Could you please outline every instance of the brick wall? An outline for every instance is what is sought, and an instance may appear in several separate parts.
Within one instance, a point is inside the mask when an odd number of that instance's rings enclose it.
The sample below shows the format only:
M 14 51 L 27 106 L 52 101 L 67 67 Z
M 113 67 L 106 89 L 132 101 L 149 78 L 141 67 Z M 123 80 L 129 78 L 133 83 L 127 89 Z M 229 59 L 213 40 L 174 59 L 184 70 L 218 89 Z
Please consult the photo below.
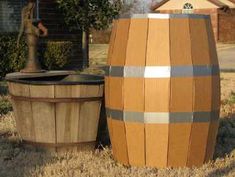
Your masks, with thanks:
M 93 44 L 108 44 L 109 42 L 109 41 L 111 34 L 111 30 L 113 29 L 109 28 L 109 29 L 101 31 L 92 30 L 91 32 L 92 36 L 92 40 L 90 37 L 90 41 L 91 43 L 91 39 Z
M 81 34 L 81 32 L 73 32 L 73 33 L 68 30 L 67 26 L 64 22 L 63 18 L 60 12 L 57 7 L 57 4 L 55 0 L 40 0 L 39 9 L 40 18 L 42 19 L 44 25 L 48 28 L 49 34 L 49 35 L 44 41 L 50 40 L 57 41 L 72 41 L 73 43 L 73 48 L 71 62 L 65 69 L 78 69 L 82 67 L 82 61 L 83 63 L 82 57 Z
M 219 13 L 219 41 L 222 42 L 235 42 L 235 9 L 229 9 L 231 10 L 226 13 L 225 13 L 221 11 Z
M 41 48 L 48 40 L 53 41 L 73 41 L 73 48 L 71 62 L 65 69 L 78 69 L 82 67 L 82 61 L 83 63 L 82 57 L 81 36 L 81 32 L 77 32 L 71 33 L 67 28 L 65 24 L 61 14 L 57 8 L 56 0 L 40 0 L 39 9 L 40 18 L 41 18 L 44 24 L 49 30 L 49 35 L 46 39 L 41 39 Z M 27 4 L 27 0 L 0 0 L 0 33 L 9 32 L 18 32 L 20 27 L 21 19 L 21 10 L 23 6 Z
M 199 14 L 203 14 L 210 15 L 211 19 L 212 26 L 214 34 L 215 40 L 218 41 L 218 34 L 219 36 L 218 29 L 218 10 L 216 9 L 195 9 L 194 12 L 195 13 Z
M 0 0 L 0 33 L 3 32 L 17 32 L 19 28 L 21 20 L 21 10 L 22 8 L 26 3 L 28 1 L 24 0 Z
M 211 17 L 211 21 L 213 29 L 214 35 L 216 42 L 218 39 L 218 13 L 217 9 L 194 9 L 193 13 L 198 14 L 203 14 L 210 15 Z M 180 10 L 175 9 L 177 10 L 162 10 L 157 12 L 164 13 L 182 13 L 182 12 L 181 8 Z

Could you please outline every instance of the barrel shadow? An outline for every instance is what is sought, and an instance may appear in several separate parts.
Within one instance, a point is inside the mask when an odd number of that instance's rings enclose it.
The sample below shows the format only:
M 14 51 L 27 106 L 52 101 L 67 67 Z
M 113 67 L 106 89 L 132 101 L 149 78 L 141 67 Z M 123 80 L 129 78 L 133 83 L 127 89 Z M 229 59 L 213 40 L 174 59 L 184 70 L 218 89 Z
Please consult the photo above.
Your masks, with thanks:
M 220 119 L 220 123 L 218 131 L 216 148 L 215 149 L 214 160 L 218 158 L 224 158 L 232 152 L 235 148 L 235 114 L 233 114 L 228 117 L 226 117 L 222 119 Z M 228 175 L 235 167 L 235 161 L 232 161 L 223 167 L 215 170 L 208 174 L 207 177 L 224 176 Z
M 228 117 L 226 117 L 222 119 L 220 119 L 220 121 L 217 138 L 217 142 L 215 150 L 214 159 L 219 158 L 223 158 L 227 155 L 231 153 L 235 148 L 235 114 L 232 114 Z
M 35 172 L 33 171 L 35 170 L 42 166 L 51 162 L 52 162 L 53 158 L 49 153 L 42 149 L 38 149 L 34 148 L 28 146 L 28 147 L 21 143 L 16 133 L 5 132 L 1 132 L 0 137 L 0 176 L 9 177 L 18 177 L 31 176 L 31 174 Z
M 105 102 L 103 99 L 102 103 L 100 115 L 100 118 L 98 128 L 97 141 L 97 145 L 96 147 L 100 149 L 101 149 L 106 146 L 110 146 L 110 139 L 108 130 L 106 114 L 105 106 Z
M 228 164 L 228 165 L 224 167 L 213 171 L 207 175 L 205 176 L 208 177 L 214 177 L 227 176 L 233 169 L 234 171 L 235 166 L 235 162 L 233 160 L 232 162 Z
M 5 96 L 6 94 L 7 96 L 8 92 L 7 85 L 5 81 L 1 80 L 0 81 L 0 95 L 4 96 L 3 95 Z

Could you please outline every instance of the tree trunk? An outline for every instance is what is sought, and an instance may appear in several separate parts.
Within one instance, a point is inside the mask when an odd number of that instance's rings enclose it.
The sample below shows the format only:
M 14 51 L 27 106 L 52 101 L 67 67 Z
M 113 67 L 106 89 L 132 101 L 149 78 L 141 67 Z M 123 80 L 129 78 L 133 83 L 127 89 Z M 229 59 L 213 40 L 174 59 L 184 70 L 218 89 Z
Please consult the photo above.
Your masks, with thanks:
M 89 67 L 89 31 L 83 31 L 82 34 L 82 47 L 83 63 L 83 68 L 85 68 Z

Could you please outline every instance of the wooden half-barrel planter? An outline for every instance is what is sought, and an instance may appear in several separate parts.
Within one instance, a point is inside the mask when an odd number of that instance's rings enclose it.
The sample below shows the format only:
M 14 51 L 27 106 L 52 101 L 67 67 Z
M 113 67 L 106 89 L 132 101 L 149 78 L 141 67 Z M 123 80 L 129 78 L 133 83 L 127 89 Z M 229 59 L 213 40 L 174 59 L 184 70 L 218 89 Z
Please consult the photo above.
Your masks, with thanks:
M 52 148 L 57 150 L 59 148 L 75 147 L 81 148 L 86 147 L 94 147 L 96 140 L 100 113 L 101 103 L 103 96 L 103 78 L 98 76 L 86 75 L 68 75 L 64 76 L 56 76 L 32 78 L 8 78 L 8 83 L 9 91 L 13 105 L 17 129 L 24 142 L 37 146 Z
M 160 167 L 169 167 L 200 166 L 204 163 L 212 159 L 215 145 L 219 119 L 220 103 L 220 78 L 217 54 L 213 34 L 210 17 L 206 15 L 184 14 L 146 14 L 144 15 L 135 15 L 131 18 L 120 19 L 115 21 L 111 37 L 108 60 L 108 65 L 105 80 L 105 93 L 109 132 L 111 139 L 113 155 L 116 160 L 127 165 Z

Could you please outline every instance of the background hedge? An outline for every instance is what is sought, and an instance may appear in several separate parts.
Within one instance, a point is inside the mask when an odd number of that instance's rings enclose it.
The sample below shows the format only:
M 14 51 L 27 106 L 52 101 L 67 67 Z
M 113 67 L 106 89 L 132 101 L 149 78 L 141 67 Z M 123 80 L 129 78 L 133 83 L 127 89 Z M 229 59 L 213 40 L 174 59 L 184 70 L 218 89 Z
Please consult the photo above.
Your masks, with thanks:
M 43 59 L 42 62 L 43 67 L 49 70 L 61 69 L 67 65 L 69 63 L 72 56 L 71 54 L 72 54 L 73 43 L 69 41 L 49 41 L 43 45 L 45 46 L 43 47 L 42 48 L 42 53 L 41 51 L 42 56 L 41 58 Z
M 9 34 L 0 34 L 0 76 L 3 77 L 9 72 L 18 71 L 24 66 L 27 54 L 27 47 L 25 41 L 26 40 L 21 40 L 20 47 L 18 48 L 17 49 L 16 44 L 17 34 L 11 34 L 7 33 Z
M 19 71 L 24 67 L 28 53 L 28 48 L 24 38 L 21 40 L 19 49 L 16 47 L 17 35 L 19 34 L 12 33 L 9 33 L 5 34 L 0 34 L 0 77 L 4 77 L 7 73 Z M 40 49 L 38 55 L 43 69 L 61 69 L 68 65 L 70 61 L 72 51 L 73 43 L 69 41 L 49 41 L 47 42 L 39 45 Z

